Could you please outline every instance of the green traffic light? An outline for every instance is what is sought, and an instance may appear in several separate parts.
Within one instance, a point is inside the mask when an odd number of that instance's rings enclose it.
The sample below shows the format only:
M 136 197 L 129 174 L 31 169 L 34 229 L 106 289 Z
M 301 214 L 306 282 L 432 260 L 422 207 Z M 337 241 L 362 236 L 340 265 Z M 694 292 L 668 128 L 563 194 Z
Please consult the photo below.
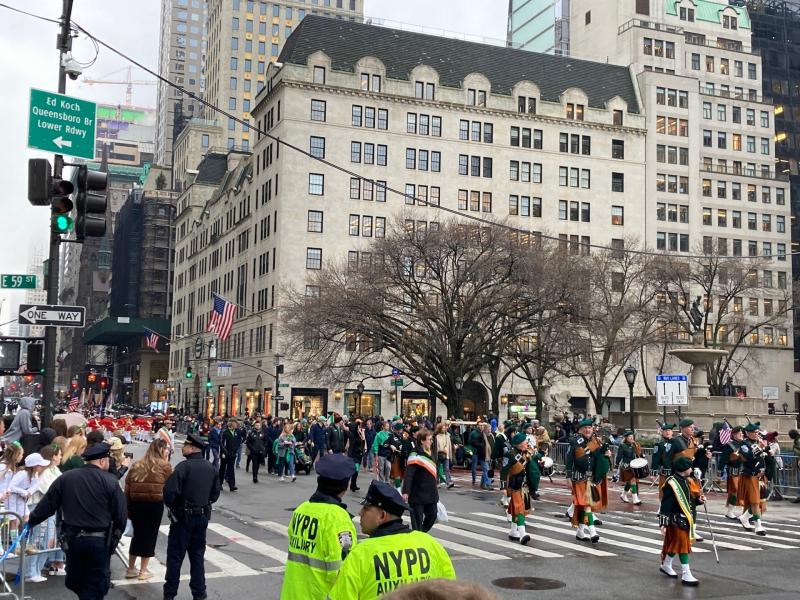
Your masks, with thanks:
M 187 378 L 191 378 L 193 377 L 193 373 L 191 368 L 189 368 L 186 370 L 185 377 Z
M 53 216 L 52 220 L 52 224 L 53 230 L 57 233 L 66 233 L 72 230 L 74 223 L 72 219 L 68 216 L 64 214 L 57 214 Z
M 212 387 L 212 383 L 210 379 L 206 381 L 206 387 L 207 389 L 211 389 Z

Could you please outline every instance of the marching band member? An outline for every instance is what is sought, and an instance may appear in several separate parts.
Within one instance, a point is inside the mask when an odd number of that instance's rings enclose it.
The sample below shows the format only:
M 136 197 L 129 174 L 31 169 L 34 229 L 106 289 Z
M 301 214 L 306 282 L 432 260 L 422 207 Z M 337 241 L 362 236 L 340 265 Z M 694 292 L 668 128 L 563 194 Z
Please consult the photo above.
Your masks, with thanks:
M 626 430 L 623 435 L 623 440 L 620 444 L 617 454 L 616 467 L 621 470 L 621 479 L 624 483 L 624 487 L 623 491 L 620 495 L 621 500 L 625 503 L 631 502 L 635 505 L 640 505 L 641 501 L 638 495 L 638 488 L 639 480 L 630 468 L 630 464 L 632 460 L 642 457 L 642 451 L 640 446 L 635 440 L 635 433 L 630 430 Z M 627 496 L 630 490 L 631 497 Z
M 659 512 L 660 529 L 665 538 L 662 547 L 660 571 L 671 578 L 677 578 L 677 574 L 672 565 L 674 556 L 678 554 L 682 570 L 681 582 L 686 586 L 696 586 L 700 583 L 691 573 L 689 565 L 689 556 L 692 544 L 695 540 L 695 524 L 696 506 L 705 502 L 705 498 L 702 494 L 699 481 L 692 477 L 692 460 L 684 455 L 671 463 L 672 475 L 667 478 L 664 487 Z
M 508 472 L 508 456 L 514 453 L 510 438 L 513 437 L 516 429 L 514 422 L 510 420 L 506 420 L 501 427 L 498 427 L 498 431 L 495 437 L 495 443 L 493 447 L 491 456 L 492 460 L 499 460 L 501 464 L 500 475 L 501 505 L 507 508 L 509 505 L 509 494 L 506 488 L 506 484 Z
M 727 472 L 726 489 L 727 495 L 725 516 L 729 519 L 734 520 L 738 518 L 735 513 L 735 509 L 738 505 L 738 489 L 740 478 L 742 459 L 740 452 L 744 437 L 744 429 L 740 426 L 736 426 L 731 429 L 731 439 L 722 451 L 720 465 L 720 469 L 724 469 L 727 465 Z
M 754 528 L 749 522 L 750 515 L 754 519 L 756 535 L 766 536 L 766 530 L 761 523 L 761 515 L 766 508 L 766 499 L 762 497 L 761 488 L 766 472 L 766 445 L 759 435 L 759 422 L 747 424 L 744 429 L 746 437 L 740 448 L 742 460 L 742 468 L 738 490 L 738 497 L 739 505 L 745 508 L 739 519 L 745 529 L 750 530 Z
M 566 460 L 566 470 L 571 474 L 573 513 L 571 517 L 573 526 L 577 527 L 576 540 L 589 540 L 593 543 L 597 543 L 600 539 L 595 527 L 595 520 L 592 511 L 593 500 L 590 479 L 592 475 L 592 453 L 600 450 L 601 443 L 593 434 L 593 420 L 588 417 L 579 422 L 578 433 L 570 439 L 570 447 Z
M 663 492 L 663 488 L 667 479 L 671 474 L 673 455 L 672 441 L 674 425 L 666 423 L 661 426 L 661 431 L 662 439 L 654 446 L 653 451 L 651 471 L 659 474 L 659 496 L 661 499 Z
M 525 545 L 531 540 L 525 529 L 525 517 L 531 508 L 531 479 L 533 475 L 531 465 L 537 460 L 530 448 L 528 441 L 524 432 L 517 432 L 510 440 L 513 449 L 504 460 L 504 468 L 507 464 L 507 489 L 509 496 L 508 512 L 511 518 L 511 524 L 509 534 L 509 539 Z

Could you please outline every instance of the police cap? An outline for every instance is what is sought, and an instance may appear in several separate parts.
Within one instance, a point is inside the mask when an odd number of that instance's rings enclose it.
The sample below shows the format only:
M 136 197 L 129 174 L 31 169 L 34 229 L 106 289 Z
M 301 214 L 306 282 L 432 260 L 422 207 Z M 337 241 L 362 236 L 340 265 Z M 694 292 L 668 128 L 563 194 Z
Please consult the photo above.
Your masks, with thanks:
M 315 464 L 315 469 L 318 475 L 333 480 L 341 480 L 350 479 L 355 472 L 355 467 L 353 459 L 343 454 L 334 453 L 322 456 Z
M 373 506 L 381 508 L 389 513 L 397 516 L 401 516 L 405 510 L 410 510 L 408 505 L 403 498 L 397 489 L 387 483 L 373 480 L 371 483 L 366 495 L 361 504 L 365 506 Z
M 188 434 L 184 443 L 198 448 L 202 450 L 206 444 L 197 434 L 192 433 Z
M 110 452 L 111 446 L 104 442 L 100 442 L 89 447 L 83 452 L 82 456 L 85 461 L 93 461 L 108 457 Z

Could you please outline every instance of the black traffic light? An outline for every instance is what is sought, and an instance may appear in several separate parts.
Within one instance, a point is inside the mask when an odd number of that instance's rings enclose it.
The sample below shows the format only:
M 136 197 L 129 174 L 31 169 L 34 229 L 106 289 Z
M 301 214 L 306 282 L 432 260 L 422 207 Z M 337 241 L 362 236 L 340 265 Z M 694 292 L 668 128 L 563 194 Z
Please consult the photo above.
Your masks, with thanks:
M 101 377 L 99 380 L 99 385 L 100 389 L 107 389 L 108 385 L 108 378 L 106 377 Z
M 19 368 L 20 362 L 20 341 L 0 341 L 0 370 L 9 371 L 15 371 Z
M 43 356 L 44 344 L 28 344 L 27 351 L 27 368 L 28 372 L 43 373 L 44 369 Z
M 192 366 L 187 366 L 186 369 L 185 376 L 187 379 L 191 379 L 193 376 Z
M 69 181 L 52 177 L 52 170 L 49 161 L 45 159 L 30 159 L 28 169 L 28 201 L 35 206 L 51 206 L 51 231 L 58 234 L 68 234 L 73 226 L 73 222 L 69 215 L 73 208 L 73 201 L 69 198 L 74 191 L 74 185 Z
M 211 390 L 212 386 L 212 382 L 210 376 L 207 376 L 206 385 L 207 390 Z
M 107 198 L 106 194 L 107 182 L 107 173 L 99 171 L 90 171 L 87 166 L 83 165 L 78 167 L 77 183 L 78 187 L 75 205 L 77 210 L 75 223 L 76 239 L 81 242 L 87 237 L 101 237 L 105 235 L 107 226 L 106 221 Z
M 788 393 L 790 392 L 790 387 L 789 383 L 786 383 L 785 386 L 785 392 Z

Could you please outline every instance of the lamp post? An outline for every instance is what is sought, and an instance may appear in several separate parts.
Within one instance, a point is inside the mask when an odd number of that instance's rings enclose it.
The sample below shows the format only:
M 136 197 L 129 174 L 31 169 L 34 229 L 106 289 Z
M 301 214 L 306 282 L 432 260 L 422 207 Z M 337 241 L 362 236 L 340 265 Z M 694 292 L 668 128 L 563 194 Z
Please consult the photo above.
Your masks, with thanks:
M 361 417 L 361 404 L 362 396 L 364 391 L 364 387 L 363 382 L 359 382 L 356 388 L 356 395 L 357 393 L 356 402 L 356 417 Z
M 455 386 L 457 394 L 456 395 L 456 406 L 460 408 L 461 396 L 461 391 L 463 387 L 463 378 L 459 376 L 455 380 Z M 464 411 L 461 411 L 462 416 Z
M 638 372 L 634 366 L 630 365 L 625 368 L 623 372 L 629 388 L 629 402 L 630 424 L 630 430 L 634 432 L 634 385 Z

